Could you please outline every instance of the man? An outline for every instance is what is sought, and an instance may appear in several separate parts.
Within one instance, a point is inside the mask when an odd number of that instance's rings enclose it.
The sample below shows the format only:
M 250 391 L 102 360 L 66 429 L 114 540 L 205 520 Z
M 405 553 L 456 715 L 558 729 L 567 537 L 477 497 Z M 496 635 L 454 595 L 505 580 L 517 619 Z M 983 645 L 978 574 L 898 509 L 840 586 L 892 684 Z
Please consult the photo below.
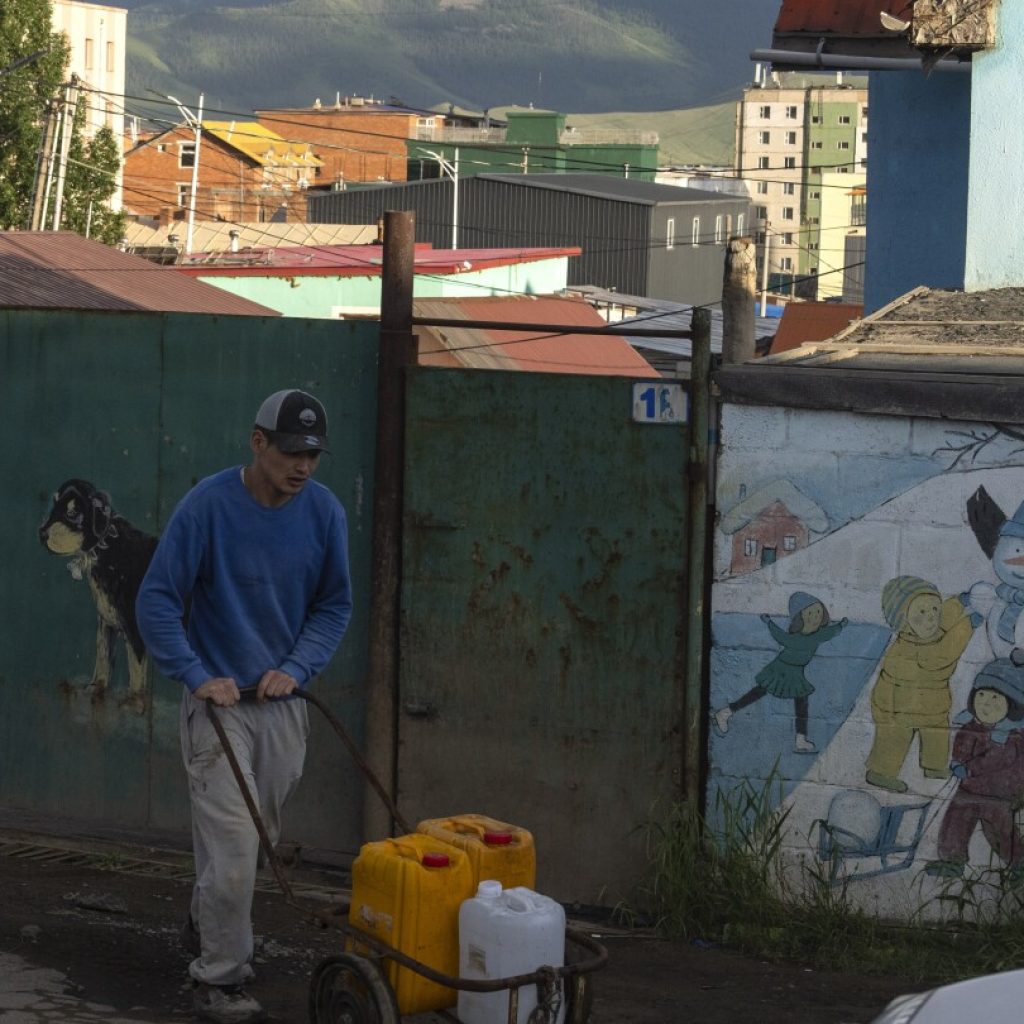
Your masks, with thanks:
M 190 964 L 196 1015 L 223 1024 L 265 1020 L 265 1013 L 242 985 L 253 976 L 251 908 L 258 853 L 257 832 L 203 705 L 212 700 L 273 842 L 279 838 L 282 806 L 301 778 L 308 727 L 306 702 L 289 696 L 325 667 L 345 633 L 352 608 L 345 511 L 329 490 L 311 479 L 328 444 L 326 414 L 318 399 L 297 389 L 274 392 L 260 406 L 250 438 L 251 464 L 227 469 L 201 481 L 184 497 L 169 520 L 137 597 L 138 623 L 150 655 L 163 674 L 184 684 L 181 718 L 182 754 L 189 778 L 196 877 L 184 938 L 190 934 L 199 954 Z M 255 688 L 255 701 L 240 701 L 240 689 Z

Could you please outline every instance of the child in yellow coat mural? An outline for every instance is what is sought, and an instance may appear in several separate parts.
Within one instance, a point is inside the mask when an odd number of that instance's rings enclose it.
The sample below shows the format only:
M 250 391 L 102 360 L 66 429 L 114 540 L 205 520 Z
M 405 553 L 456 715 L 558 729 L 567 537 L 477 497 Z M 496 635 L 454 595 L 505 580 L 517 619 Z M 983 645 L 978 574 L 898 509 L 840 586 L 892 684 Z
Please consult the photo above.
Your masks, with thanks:
M 898 777 L 916 733 L 919 741 L 919 764 L 926 778 L 940 779 L 949 778 L 949 715 L 951 703 L 950 680 L 977 624 L 959 596 L 944 600 L 933 583 L 907 574 L 890 580 L 883 589 L 882 606 L 884 616 L 896 637 L 882 658 L 880 673 L 872 693 L 871 706 L 875 730 L 873 744 L 866 763 L 866 782 L 899 794 L 907 790 L 907 783 Z

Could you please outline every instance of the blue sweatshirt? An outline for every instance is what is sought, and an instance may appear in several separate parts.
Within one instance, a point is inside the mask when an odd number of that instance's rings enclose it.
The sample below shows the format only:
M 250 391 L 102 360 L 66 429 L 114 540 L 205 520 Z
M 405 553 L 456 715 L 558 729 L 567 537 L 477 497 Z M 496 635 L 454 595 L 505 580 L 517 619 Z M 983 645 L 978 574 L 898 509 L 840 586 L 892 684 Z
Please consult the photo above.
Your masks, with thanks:
M 212 677 L 232 677 L 240 688 L 255 686 L 266 671 L 277 669 L 295 678 L 302 687 L 326 666 L 344 635 L 352 610 L 345 511 L 329 489 L 311 480 L 279 509 L 261 506 L 243 485 L 239 466 L 204 479 L 181 500 L 167 525 L 139 591 L 136 606 L 139 629 L 151 657 L 164 675 L 184 683 L 192 692 Z M 190 598 L 187 631 L 183 623 Z

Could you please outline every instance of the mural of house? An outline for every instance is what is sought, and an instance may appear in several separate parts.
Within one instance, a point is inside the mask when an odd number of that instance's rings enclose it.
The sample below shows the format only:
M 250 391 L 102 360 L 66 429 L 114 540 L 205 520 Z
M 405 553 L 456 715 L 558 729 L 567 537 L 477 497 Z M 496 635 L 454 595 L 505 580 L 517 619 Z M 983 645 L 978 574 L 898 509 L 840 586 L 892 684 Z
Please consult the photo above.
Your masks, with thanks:
M 744 484 L 740 488 L 739 500 L 721 519 L 720 530 L 732 538 L 731 574 L 741 574 L 768 565 L 806 547 L 814 534 L 823 535 L 828 529 L 828 518 L 819 506 L 786 480 L 775 480 L 748 495 Z
M 716 372 L 722 402 L 716 490 L 722 515 L 715 534 L 710 701 L 709 793 L 741 777 L 759 786 L 777 773 L 782 780 L 786 854 L 797 873 L 813 864 L 865 910 L 908 920 L 945 919 L 961 885 L 996 899 L 1024 863 L 1024 831 L 1015 810 L 1024 798 L 1024 547 L 1024 417 L 1016 385 L 1024 374 L 1024 287 L 966 293 L 919 288 L 834 337 Z M 737 566 L 737 538 L 764 508 L 783 517 L 785 509 L 817 528 L 811 542 L 773 561 Z M 812 523 L 794 495 L 812 495 L 819 517 Z M 737 502 L 740 480 L 750 495 Z
M 381 245 L 280 245 L 266 244 L 230 251 L 195 254 L 177 264 L 176 271 L 242 297 L 270 306 L 285 316 L 344 319 L 380 316 L 382 259 Z M 483 296 L 516 294 L 549 295 L 565 288 L 569 262 L 580 255 L 577 248 L 476 249 L 440 250 L 419 244 L 414 250 L 413 289 L 415 297 Z
M 1019 56 L 1024 45 L 1024 6 L 1014 3 L 919 0 L 891 23 L 901 27 L 885 29 L 880 16 L 893 10 L 885 0 L 840 5 L 829 0 L 782 0 L 770 50 L 755 51 L 754 58 L 769 61 L 775 70 L 868 70 L 869 78 L 868 143 L 872 152 L 886 155 L 867 164 L 867 193 L 872 197 L 871 224 L 866 243 L 865 308 L 872 312 L 916 286 L 978 290 L 1016 285 L 1019 280 L 1019 248 L 1005 224 L 1018 222 L 1024 212 L 1024 141 L 1004 97 L 1019 94 L 1024 76 Z
M 200 138 L 196 188 L 196 219 L 246 221 L 303 220 L 305 216 L 305 190 L 317 181 L 322 164 L 307 142 L 289 142 L 256 121 L 212 121 L 204 119 Z M 125 154 L 124 171 L 125 206 L 133 215 L 184 219 L 190 202 L 193 169 L 196 165 L 196 141 L 194 129 L 184 124 L 146 137 Z

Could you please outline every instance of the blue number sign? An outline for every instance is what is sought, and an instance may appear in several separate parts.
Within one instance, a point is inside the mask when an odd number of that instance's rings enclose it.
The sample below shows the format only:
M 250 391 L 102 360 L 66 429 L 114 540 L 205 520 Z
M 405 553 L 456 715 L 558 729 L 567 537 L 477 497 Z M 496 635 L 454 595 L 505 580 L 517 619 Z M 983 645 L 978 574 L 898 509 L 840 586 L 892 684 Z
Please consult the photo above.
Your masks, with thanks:
M 688 418 L 688 396 L 682 385 L 677 383 L 644 381 L 640 383 L 633 383 L 633 418 L 635 422 L 675 424 L 686 423 Z

